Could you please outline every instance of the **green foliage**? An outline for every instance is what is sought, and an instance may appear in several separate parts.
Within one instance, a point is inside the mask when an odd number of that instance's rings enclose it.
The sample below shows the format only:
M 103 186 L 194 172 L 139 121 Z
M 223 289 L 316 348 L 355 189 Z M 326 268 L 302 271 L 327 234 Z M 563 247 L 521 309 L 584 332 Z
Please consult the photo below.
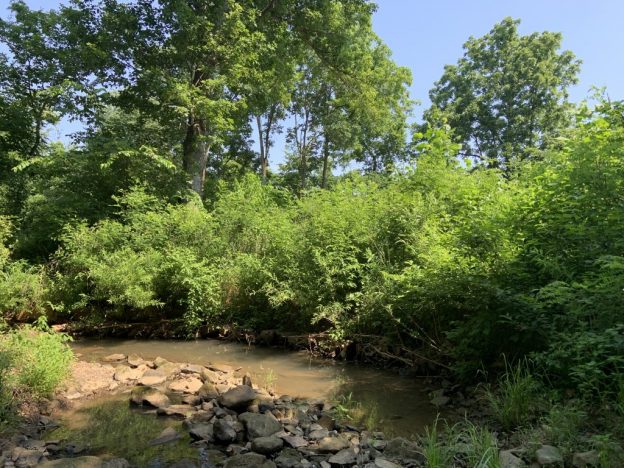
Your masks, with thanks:
M 531 421 L 539 410 L 539 385 L 537 379 L 532 373 L 527 362 L 521 362 L 513 367 L 508 366 L 507 371 L 498 379 L 496 390 L 488 390 L 486 395 L 494 418 L 502 425 L 503 429 L 508 430 L 514 429 Z
M 519 20 L 505 18 L 487 34 L 480 38 L 471 37 L 464 45 L 465 54 L 456 65 L 447 65 L 441 78 L 430 92 L 432 104 L 425 117 L 429 123 L 450 125 L 457 140 L 462 143 L 462 154 L 468 159 L 483 163 L 491 167 L 500 167 L 509 172 L 522 160 L 534 155 L 536 149 L 542 148 L 548 138 L 554 136 L 567 125 L 569 105 L 567 101 L 567 87 L 576 83 L 580 63 L 570 51 L 559 51 L 562 38 L 561 34 L 549 32 L 535 33 L 524 36 L 518 34 Z

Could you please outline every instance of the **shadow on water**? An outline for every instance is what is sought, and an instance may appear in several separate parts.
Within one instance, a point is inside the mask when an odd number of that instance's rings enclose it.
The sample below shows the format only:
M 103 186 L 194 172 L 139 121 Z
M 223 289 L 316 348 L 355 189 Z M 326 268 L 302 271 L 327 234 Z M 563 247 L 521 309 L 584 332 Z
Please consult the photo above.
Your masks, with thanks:
M 191 440 L 187 431 L 183 430 L 179 421 L 159 417 L 146 411 L 130 407 L 126 396 L 91 402 L 83 407 L 67 413 L 62 418 L 62 426 L 46 435 L 46 440 L 61 440 L 67 444 L 77 446 L 82 454 L 87 453 L 91 455 L 118 457 L 126 458 L 133 466 L 164 465 L 184 458 L 198 460 L 198 449 L 190 446 Z M 150 446 L 149 442 L 158 437 L 166 427 L 173 427 L 182 436 L 179 440 L 162 445 Z

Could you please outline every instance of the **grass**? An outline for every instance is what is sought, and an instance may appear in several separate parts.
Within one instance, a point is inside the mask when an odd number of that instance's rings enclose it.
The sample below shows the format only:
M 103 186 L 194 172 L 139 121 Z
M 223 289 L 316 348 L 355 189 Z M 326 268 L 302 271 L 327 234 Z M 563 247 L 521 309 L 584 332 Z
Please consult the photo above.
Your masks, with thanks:
M 538 391 L 539 385 L 537 380 L 530 370 L 528 362 L 524 361 L 512 366 L 507 365 L 507 370 L 499 379 L 496 391 L 488 389 L 486 394 L 493 416 L 502 426 L 504 430 L 512 430 L 528 422 L 534 417 L 538 407 Z
M 443 440 L 439 433 L 439 420 L 437 417 L 434 424 L 426 427 L 424 433 L 420 438 L 423 454 L 427 461 L 427 466 L 430 468 L 448 468 L 451 464 L 452 457 L 451 452 L 448 447 L 444 444 Z

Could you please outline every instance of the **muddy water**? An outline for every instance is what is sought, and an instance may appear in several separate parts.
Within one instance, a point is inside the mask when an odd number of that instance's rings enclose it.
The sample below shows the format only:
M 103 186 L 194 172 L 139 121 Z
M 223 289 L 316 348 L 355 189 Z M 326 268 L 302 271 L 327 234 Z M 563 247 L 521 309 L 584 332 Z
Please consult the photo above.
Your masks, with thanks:
M 240 367 L 242 372 L 250 372 L 258 386 L 272 386 L 278 394 L 285 394 L 295 397 L 332 399 L 343 403 L 363 422 L 376 427 L 390 435 L 410 436 L 419 432 L 436 418 L 436 410 L 431 406 L 423 385 L 417 379 L 400 376 L 395 372 L 313 358 L 304 352 L 291 352 L 279 349 L 248 346 L 215 340 L 182 341 L 164 340 L 84 340 L 73 343 L 74 350 L 83 360 L 96 361 L 111 353 L 136 354 L 149 360 L 160 356 L 170 361 L 200 364 L 217 363 Z

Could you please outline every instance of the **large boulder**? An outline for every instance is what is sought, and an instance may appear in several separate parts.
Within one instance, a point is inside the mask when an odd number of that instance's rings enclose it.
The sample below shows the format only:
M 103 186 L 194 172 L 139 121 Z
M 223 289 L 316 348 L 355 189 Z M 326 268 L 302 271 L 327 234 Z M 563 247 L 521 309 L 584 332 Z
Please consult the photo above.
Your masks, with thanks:
M 115 370 L 114 376 L 114 380 L 121 382 L 134 381 L 139 379 L 142 377 L 145 370 L 140 368 L 132 368 L 128 366 L 124 365 L 119 365 Z
M 214 433 L 213 424 L 201 423 L 193 425 L 190 429 L 189 433 L 192 439 L 197 440 L 205 440 L 211 442 L 214 438 Z
M 281 424 L 271 415 L 246 412 L 240 415 L 239 420 L 244 424 L 249 439 L 252 440 L 259 437 L 268 437 L 282 430 Z
M 256 397 L 256 393 L 250 386 L 240 385 L 223 393 L 219 398 L 220 403 L 225 407 L 238 410 L 239 409 L 244 409 L 250 405 Z
M 201 387 L 198 391 L 198 395 L 202 401 L 209 401 L 213 399 L 217 399 L 219 397 L 219 393 L 216 388 L 214 384 L 208 381 L 206 381 Z

